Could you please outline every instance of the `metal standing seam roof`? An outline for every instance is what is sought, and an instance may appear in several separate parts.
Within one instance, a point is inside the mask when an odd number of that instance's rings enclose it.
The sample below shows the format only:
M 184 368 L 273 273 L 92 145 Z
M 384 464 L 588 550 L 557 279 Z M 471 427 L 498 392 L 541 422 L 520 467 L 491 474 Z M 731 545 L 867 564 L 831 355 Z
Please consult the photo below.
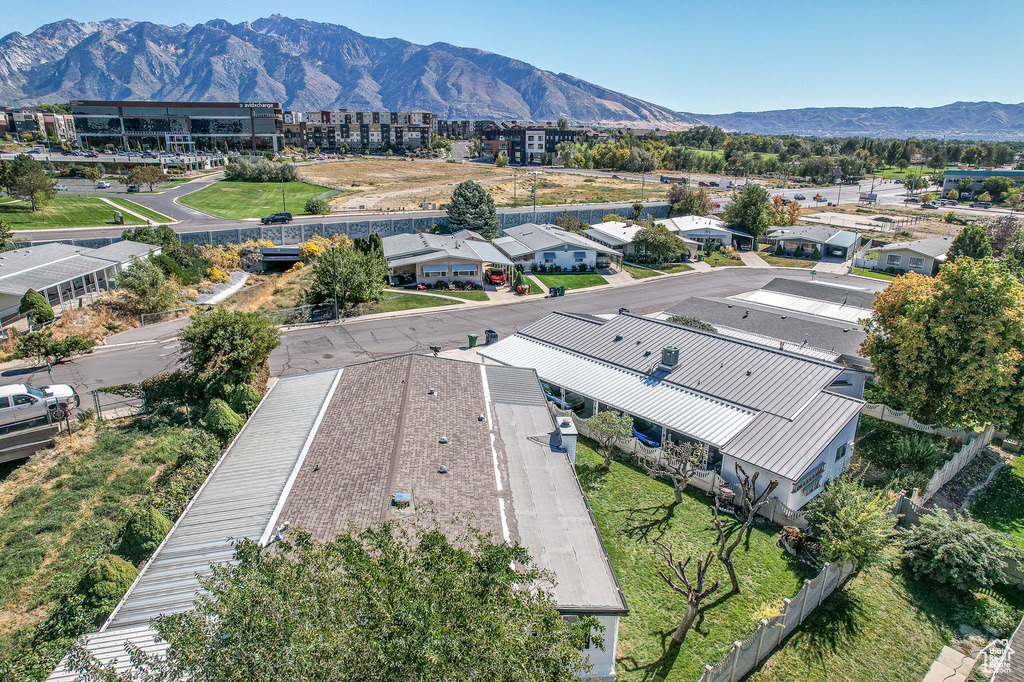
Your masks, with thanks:
M 824 225 L 800 225 L 802 226 L 783 227 L 779 227 L 775 229 L 770 229 L 767 235 L 769 238 L 782 239 L 792 239 L 825 244 L 833 242 L 829 241 L 844 231 Z M 852 237 L 856 235 L 849 233 Z M 852 245 L 852 238 L 850 242 Z
M 906 242 L 897 242 L 882 246 L 869 249 L 870 252 L 887 252 L 901 250 L 906 250 L 926 256 L 938 259 L 946 256 L 952 243 L 951 239 L 947 237 L 935 237 Z
M 121 240 L 88 252 L 88 255 L 99 258 L 103 258 L 121 263 L 129 261 L 132 255 L 140 258 L 147 257 L 150 253 L 162 251 L 160 246 L 127 240 Z
M 75 278 L 87 276 L 125 261 L 128 257 L 121 258 L 120 254 L 125 253 L 139 243 L 122 241 L 112 245 L 98 249 L 78 247 L 56 242 L 15 250 L 0 254 L 0 293 L 21 296 L 30 288 L 41 290 Z M 143 256 L 156 247 L 148 245 L 139 245 L 144 247 Z
M 733 300 L 754 302 L 775 308 L 859 324 L 860 320 L 871 317 L 872 310 L 863 308 L 796 296 L 762 289 L 733 297 Z
M 515 258 L 535 252 L 513 237 L 507 236 L 497 238 L 493 240 L 492 244 L 506 254 L 511 258 Z
M 602 251 L 607 247 L 581 235 L 565 230 L 554 225 L 546 224 L 525 223 L 520 225 L 507 227 L 503 230 L 505 237 L 512 237 L 526 248 L 530 253 L 567 245 L 571 247 Z
M 864 288 L 841 285 L 831 283 L 795 280 L 781 277 L 777 277 L 762 287 L 763 290 L 772 291 L 818 300 L 868 309 L 872 308 L 875 298 L 875 292 Z
M 721 448 L 721 452 L 791 480 L 797 480 L 805 472 L 807 467 L 849 422 L 857 416 L 864 405 L 864 401 L 823 390 L 792 420 L 782 418 L 763 412 L 750 424 Z
M 480 355 L 503 364 L 534 369 L 543 380 L 566 388 L 571 391 L 659 424 L 684 435 L 717 445 L 723 445 L 756 417 L 755 411 L 675 386 L 665 381 L 652 380 L 635 372 L 620 368 L 516 334 L 479 350 Z
M 765 410 L 781 416 L 792 417 L 818 392 L 829 385 L 843 370 L 839 366 L 728 338 L 708 332 L 635 315 L 621 313 L 605 323 L 555 312 L 520 330 L 517 335 L 545 342 L 647 376 L 660 361 L 662 348 L 673 345 L 679 349 L 680 363 L 661 381 L 722 401 L 754 410 Z
M 112 665 L 117 673 L 125 673 L 132 669 L 128 645 L 133 645 L 149 655 L 161 655 L 165 653 L 169 644 L 160 638 L 155 630 L 150 624 L 145 625 L 114 629 L 88 634 L 82 638 L 85 648 L 99 661 L 105 665 Z M 66 656 L 47 678 L 47 682 L 77 682 L 80 678 L 80 674 L 69 671 L 66 666 L 67 661 Z

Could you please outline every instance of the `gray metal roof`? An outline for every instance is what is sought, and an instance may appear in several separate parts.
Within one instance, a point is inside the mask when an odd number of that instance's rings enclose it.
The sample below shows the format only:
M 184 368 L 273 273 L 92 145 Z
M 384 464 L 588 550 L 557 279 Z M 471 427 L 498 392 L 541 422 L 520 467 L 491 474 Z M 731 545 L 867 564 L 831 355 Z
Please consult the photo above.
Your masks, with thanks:
M 628 224 L 619 222 L 609 221 L 595 224 L 584 232 L 588 236 L 596 240 L 607 243 L 616 248 L 633 242 L 637 233 L 645 226 L 641 224 Z M 683 236 L 676 235 L 689 245 L 695 245 L 699 243 Z
M 849 422 L 857 416 L 864 405 L 863 401 L 823 390 L 792 420 L 779 417 L 763 411 L 753 422 L 721 448 L 722 452 L 791 480 L 797 480 L 824 449 Z
M 532 368 L 544 380 L 613 408 L 633 414 L 695 439 L 717 445 L 723 445 L 754 419 L 756 411 L 677 386 L 663 380 L 653 379 L 644 374 L 619 367 L 516 334 L 480 349 L 479 355 L 507 365 Z
M 852 246 L 857 238 L 855 233 L 842 230 L 824 225 L 800 225 L 779 227 L 769 230 L 768 234 L 769 238 L 778 238 L 790 240 L 799 240 L 812 243 L 826 244 L 838 246 Z
M 124 263 L 130 261 L 131 256 L 136 256 L 140 258 L 146 257 L 151 253 L 160 253 L 162 247 L 129 240 L 121 240 L 105 246 L 101 247 L 89 252 L 88 255 L 99 258 L 103 258 L 117 262 Z
M 161 639 L 150 624 L 114 629 L 88 634 L 82 638 L 83 645 L 97 661 L 105 666 L 113 666 L 117 673 L 126 673 L 133 669 L 130 659 L 128 645 L 133 645 L 149 655 L 162 655 L 168 648 L 168 643 Z M 74 682 L 80 679 L 80 674 L 69 671 L 66 666 L 67 660 L 66 655 L 47 678 L 47 682 Z
M 859 324 L 848 322 L 834 322 L 811 318 L 788 311 L 780 311 L 741 301 L 717 298 L 688 298 L 668 310 L 663 314 L 697 318 L 717 326 L 725 326 L 784 341 L 853 356 L 860 356 L 860 346 L 867 336 Z M 800 353 L 798 349 L 786 347 L 793 352 Z
M 952 239 L 948 237 L 935 237 L 906 242 L 898 242 L 875 248 L 869 250 L 873 252 L 884 252 L 900 250 L 905 250 L 934 258 L 940 258 L 947 255 L 949 249 L 952 243 Z
M 680 235 L 688 235 L 699 237 L 706 233 L 713 233 L 724 234 L 742 238 L 751 239 L 751 234 L 727 227 L 721 220 L 712 216 L 678 216 L 670 218 L 655 220 L 656 224 L 666 225 L 671 231 Z
M 539 340 L 647 376 L 660 361 L 662 348 L 673 345 L 679 349 L 680 363 L 661 381 L 744 407 L 792 417 L 818 392 L 831 383 L 843 371 L 838 366 L 730 339 L 711 333 L 629 314 L 621 314 L 602 324 L 563 313 L 553 313 L 519 331 L 518 336 Z
M 340 370 L 281 378 L 271 390 L 222 458 L 204 485 L 102 629 L 146 624 L 157 615 L 181 612 L 191 608 L 198 589 L 195 573 L 209 574 L 209 563 L 228 561 L 234 553 L 228 538 L 260 539 L 271 522 L 280 497 L 318 417 L 320 406 L 327 398 Z
M 567 245 L 571 247 L 601 251 L 606 250 L 605 246 L 585 237 L 550 224 L 541 224 L 527 223 L 521 225 L 506 227 L 503 232 L 505 237 L 512 237 L 526 248 L 530 253 Z M 504 243 L 495 243 L 508 253 L 507 249 L 502 248 Z
M 553 593 L 559 610 L 626 615 L 628 607 L 567 454 L 552 449 L 550 437 L 558 430 L 548 409 L 534 370 L 486 365 L 485 373 L 499 436 L 494 447 L 503 454 L 507 467 L 507 479 L 512 501 L 512 533 L 529 552 L 537 565 L 553 572 L 557 578 Z
M 501 265 L 511 265 L 511 261 L 489 243 L 463 239 L 452 235 L 439 235 L 427 233 L 391 235 L 382 239 L 382 245 L 386 259 L 392 267 L 446 258 L 460 258 L 468 261 L 491 263 Z
M 531 249 L 513 237 L 500 237 L 493 240 L 493 245 L 500 249 L 511 258 L 515 258 L 533 253 Z
M 778 292 L 800 297 L 870 310 L 874 304 L 875 292 L 867 289 L 825 283 L 796 280 L 779 277 L 772 280 L 763 286 L 761 290 Z
M 146 255 L 154 247 L 133 242 L 122 241 L 99 249 L 70 245 L 54 242 L 0 253 L 0 293 L 22 296 L 29 288 L 39 291 L 72 279 L 93 274 L 125 261 L 128 257 L 120 258 L 118 254 L 139 250 L 141 255 Z

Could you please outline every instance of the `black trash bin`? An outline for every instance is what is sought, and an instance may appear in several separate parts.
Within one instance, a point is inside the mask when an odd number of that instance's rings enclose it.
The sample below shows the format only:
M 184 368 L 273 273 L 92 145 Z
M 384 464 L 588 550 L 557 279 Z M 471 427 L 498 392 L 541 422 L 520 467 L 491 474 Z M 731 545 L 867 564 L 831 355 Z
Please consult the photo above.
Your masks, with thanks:
M 485 330 L 485 343 L 488 345 L 497 342 L 498 338 L 497 332 L 493 330 Z

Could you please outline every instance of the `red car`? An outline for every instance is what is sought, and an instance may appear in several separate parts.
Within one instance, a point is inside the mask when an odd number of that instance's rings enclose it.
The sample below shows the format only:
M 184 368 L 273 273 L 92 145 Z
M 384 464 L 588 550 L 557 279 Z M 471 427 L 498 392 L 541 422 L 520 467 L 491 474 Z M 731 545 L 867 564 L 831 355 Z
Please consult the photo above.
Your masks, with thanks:
M 709 184 L 706 182 L 702 181 L 698 183 L 699 188 L 700 187 L 709 187 Z
M 486 278 L 488 283 L 495 285 L 502 285 L 506 283 L 506 279 L 504 273 L 499 271 L 495 271 L 487 274 Z

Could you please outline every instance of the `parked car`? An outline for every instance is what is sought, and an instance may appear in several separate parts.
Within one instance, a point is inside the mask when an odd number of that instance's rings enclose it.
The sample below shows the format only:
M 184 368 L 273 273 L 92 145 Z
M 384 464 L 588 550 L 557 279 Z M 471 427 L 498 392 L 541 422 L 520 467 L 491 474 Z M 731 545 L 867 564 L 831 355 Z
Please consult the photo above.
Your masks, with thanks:
M 720 186 L 719 182 L 715 181 L 709 181 L 708 184 L 711 187 L 716 187 L 716 188 Z
M 544 389 L 545 397 L 561 410 L 571 410 L 576 413 L 581 412 L 585 406 L 585 398 L 567 391 L 565 401 L 555 394 L 558 390 L 548 386 Z
M 794 200 L 802 201 L 807 200 L 805 196 L 801 194 L 797 194 L 794 196 Z
M 96 187 L 98 189 L 104 189 L 109 188 L 111 187 L 111 183 L 106 181 L 99 181 L 101 182 L 97 182 Z
M 126 189 L 127 193 L 138 193 L 140 190 L 139 186 L 134 184 L 132 185 L 128 185 Z
M 938 207 L 937 203 L 931 202 L 926 202 L 922 204 L 921 204 L 920 208 L 925 209 L 937 209 Z
M 276 212 L 267 216 L 261 217 L 261 223 L 265 225 L 267 224 L 280 223 L 288 223 L 292 221 L 293 217 L 290 212 Z
M 919 199 L 916 197 L 908 197 L 904 199 L 904 203 L 919 203 Z
M 871 219 L 874 221 L 891 223 L 895 221 L 893 218 L 886 216 L 877 216 Z
M 974 202 L 970 204 L 971 207 L 976 208 L 982 208 L 987 209 L 992 206 L 991 202 L 979 201 L 978 202 Z
M 506 278 L 504 272 L 497 270 L 487 271 L 485 275 L 485 281 L 490 284 L 495 285 L 502 285 L 506 283 Z
M 783 198 L 781 200 L 783 205 L 787 205 L 791 203 L 793 203 L 793 199 Z
M 0 387 L 0 427 L 7 427 L 47 418 L 48 412 L 51 419 L 62 419 L 70 410 L 78 407 L 81 399 L 70 385 L 54 385 L 46 386 L 41 389 L 22 384 L 14 384 Z
M 710 186 L 707 182 L 703 181 L 698 182 L 698 184 L 699 187 L 708 187 Z
M 67 191 L 67 186 L 60 184 L 54 186 L 54 189 L 58 191 Z

